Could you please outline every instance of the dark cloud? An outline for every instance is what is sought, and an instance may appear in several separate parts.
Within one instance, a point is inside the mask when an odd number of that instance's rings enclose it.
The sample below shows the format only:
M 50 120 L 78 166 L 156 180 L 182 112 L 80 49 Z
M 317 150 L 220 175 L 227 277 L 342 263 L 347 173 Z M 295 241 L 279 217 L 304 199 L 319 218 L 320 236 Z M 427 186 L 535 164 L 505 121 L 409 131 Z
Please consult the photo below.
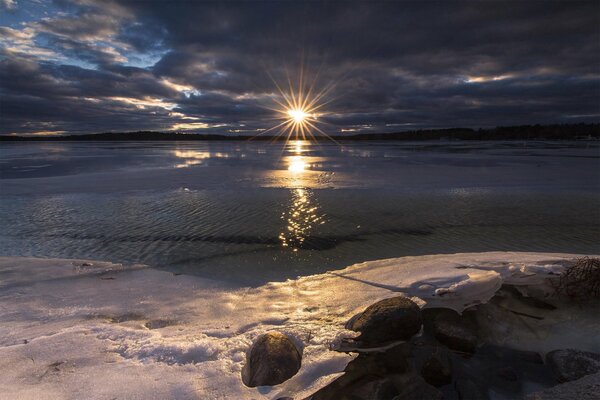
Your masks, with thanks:
M 434 127 L 475 127 L 513 124 L 600 121 L 600 4 L 596 1 L 380 2 L 165 2 L 62 0 L 52 4 L 52 14 L 32 20 L 15 21 L 0 28 L 1 133 L 28 133 L 58 131 L 81 132 L 150 129 L 185 129 L 219 133 L 265 129 L 273 125 L 273 99 L 279 94 L 273 80 L 286 87 L 288 75 L 296 84 L 302 69 L 307 83 L 314 81 L 316 89 L 331 88 L 323 99 L 330 102 L 322 109 L 323 130 L 333 133 L 344 131 L 390 131 Z

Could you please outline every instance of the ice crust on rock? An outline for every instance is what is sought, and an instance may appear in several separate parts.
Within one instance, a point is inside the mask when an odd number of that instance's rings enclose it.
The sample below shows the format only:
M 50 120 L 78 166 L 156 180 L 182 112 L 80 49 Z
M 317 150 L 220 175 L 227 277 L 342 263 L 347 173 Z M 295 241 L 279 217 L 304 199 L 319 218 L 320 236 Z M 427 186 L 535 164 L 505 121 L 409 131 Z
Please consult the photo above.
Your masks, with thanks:
M 0 393 L 8 398 L 31 399 L 35 398 L 96 399 L 115 397 L 137 399 L 188 398 L 239 398 L 272 399 L 287 396 L 302 399 L 337 378 L 355 356 L 330 350 L 343 339 L 357 334 L 343 328 L 351 317 L 379 300 L 402 295 L 413 299 L 422 307 L 445 307 L 461 312 L 470 305 L 487 302 L 504 283 L 544 286 L 546 278 L 560 273 L 576 255 L 559 254 L 493 252 L 396 258 L 356 264 L 342 270 L 249 288 L 193 276 L 179 275 L 142 266 L 126 266 L 96 261 L 0 257 L 0 370 Z M 270 387 L 249 388 L 242 384 L 240 376 L 246 352 L 256 338 L 269 330 L 277 330 L 293 338 L 303 346 L 302 366 L 297 374 L 282 384 Z M 152 321 L 170 321 L 166 324 L 148 324 Z

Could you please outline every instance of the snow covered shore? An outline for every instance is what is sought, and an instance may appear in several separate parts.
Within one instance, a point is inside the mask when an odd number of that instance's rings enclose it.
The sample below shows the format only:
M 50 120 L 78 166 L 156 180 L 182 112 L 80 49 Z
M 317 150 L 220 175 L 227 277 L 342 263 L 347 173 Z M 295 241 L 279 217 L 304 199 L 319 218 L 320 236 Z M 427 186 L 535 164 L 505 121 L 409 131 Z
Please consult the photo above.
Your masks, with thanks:
M 225 283 L 153 269 L 142 265 L 125 266 L 98 261 L 0 257 L 0 382 L 0 398 L 14 399 L 53 398 L 110 398 L 147 399 L 179 398 L 200 399 L 236 398 L 275 399 L 284 396 L 304 398 L 337 377 L 354 356 L 330 350 L 341 338 L 356 335 L 343 329 L 347 320 L 377 300 L 401 294 L 412 297 L 423 307 L 446 307 L 461 311 L 468 306 L 489 300 L 503 283 L 543 288 L 545 279 L 560 273 L 576 255 L 566 254 L 493 252 L 407 257 L 361 263 L 345 269 L 252 288 L 233 287 Z M 248 347 L 258 335 L 273 329 L 288 333 L 303 350 L 302 366 L 298 374 L 283 384 L 273 387 L 248 388 L 241 383 L 240 374 Z M 503 344 L 518 347 L 520 342 L 531 350 L 546 351 L 540 340 L 530 340 L 520 331 L 517 341 Z M 548 324 L 548 344 L 560 337 L 569 340 L 568 329 L 560 324 Z M 598 321 L 574 314 L 572 323 L 593 327 Z M 582 341 L 580 347 L 598 352 L 597 343 Z

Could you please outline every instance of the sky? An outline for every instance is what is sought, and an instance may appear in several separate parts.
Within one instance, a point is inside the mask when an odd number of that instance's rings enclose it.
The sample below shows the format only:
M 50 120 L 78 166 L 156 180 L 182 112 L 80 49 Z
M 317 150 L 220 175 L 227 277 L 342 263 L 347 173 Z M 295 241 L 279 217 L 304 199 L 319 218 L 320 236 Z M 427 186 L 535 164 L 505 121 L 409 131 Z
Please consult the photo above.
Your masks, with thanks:
M 0 0 L 0 133 L 26 135 L 73 134 L 144 130 L 253 135 L 278 132 L 281 114 L 277 111 L 285 101 L 282 93 L 310 92 L 320 107 L 314 114 L 315 124 L 326 134 L 382 132 L 454 127 L 479 127 L 600 121 L 600 5 L 599 1 L 359 2 L 344 1 L 304 2 L 194 2 L 186 1 Z

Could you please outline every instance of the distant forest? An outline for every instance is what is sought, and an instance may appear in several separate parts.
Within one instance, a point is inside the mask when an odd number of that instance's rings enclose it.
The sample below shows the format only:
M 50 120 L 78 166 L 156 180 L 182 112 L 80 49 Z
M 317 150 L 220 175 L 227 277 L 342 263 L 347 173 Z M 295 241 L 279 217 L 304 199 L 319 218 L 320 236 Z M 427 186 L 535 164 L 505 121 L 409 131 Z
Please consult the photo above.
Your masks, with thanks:
M 338 135 L 330 137 L 337 141 L 364 141 L 383 140 L 406 141 L 435 140 L 596 140 L 600 139 L 600 124 L 579 124 L 529 125 L 500 127 L 485 129 L 455 128 L 407 131 L 392 133 L 370 133 L 351 135 Z M 180 140 L 184 141 L 194 140 L 217 141 L 260 140 L 274 141 L 286 140 L 286 137 L 268 136 L 243 136 L 208 134 L 197 134 L 174 132 L 139 131 L 137 132 L 105 133 L 78 135 L 52 136 L 24 136 L 0 135 L 0 141 L 137 141 Z M 315 140 L 330 140 L 330 138 L 319 136 Z

